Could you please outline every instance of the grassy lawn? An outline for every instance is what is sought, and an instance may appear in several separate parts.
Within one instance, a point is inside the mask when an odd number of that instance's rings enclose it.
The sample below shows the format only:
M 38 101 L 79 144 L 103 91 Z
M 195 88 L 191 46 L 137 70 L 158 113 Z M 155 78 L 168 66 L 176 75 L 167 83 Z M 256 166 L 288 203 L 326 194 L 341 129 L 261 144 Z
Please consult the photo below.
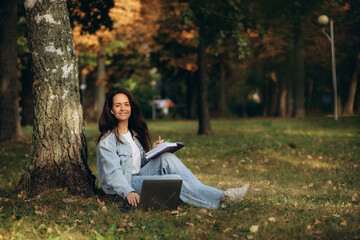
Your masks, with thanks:
M 176 154 L 195 174 L 204 183 L 224 190 L 228 188 L 250 183 L 251 187 L 247 196 L 240 204 L 217 210 L 207 210 L 182 204 L 177 211 L 123 213 L 118 209 L 118 205 L 98 196 L 87 198 L 69 195 L 64 189 L 56 189 L 42 194 L 34 198 L 26 199 L 20 194 L 12 192 L 31 157 L 31 128 L 23 128 L 30 140 L 23 142 L 10 142 L 0 145 L 0 239 L 246 239 L 360 239 L 360 117 L 341 118 L 337 121 L 331 118 L 315 117 L 302 120 L 292 119 L 261 119 L 213 120 L 212 124 L 213 136 L 197 136 L 197 121 L 168 121 L 149 122 L 149 127 L 154 137 L 162 136 L 166 141 L 182 141 L 187 145 Z M 97 125 L 87 125 L 88 161 L 91 169 L 96 175 L 96 141 L 98 134 Z

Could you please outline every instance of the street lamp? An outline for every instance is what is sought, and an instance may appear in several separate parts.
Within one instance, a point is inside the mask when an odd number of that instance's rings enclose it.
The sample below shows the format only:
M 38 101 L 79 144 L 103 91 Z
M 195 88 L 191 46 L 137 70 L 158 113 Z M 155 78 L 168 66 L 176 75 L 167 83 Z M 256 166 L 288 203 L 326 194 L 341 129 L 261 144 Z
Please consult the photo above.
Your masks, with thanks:
M 335 56 L 334 37 L 333 23 L 333 19 L 332 19 L 325 15 L 322 15 L 318 17 L 318 23 L 322 25 L 323 25 L 322 31 L 329 40 L 331 44 L 332 65 L 332 67 L 333 85 L 334 91 L 334 112 L 335 120 L 339 119 L 338 118 L 337 107 L 337 88 L 336 71 Z M 325 31 L 325 27 L 329 22 L 330 20 L 330 35 Z

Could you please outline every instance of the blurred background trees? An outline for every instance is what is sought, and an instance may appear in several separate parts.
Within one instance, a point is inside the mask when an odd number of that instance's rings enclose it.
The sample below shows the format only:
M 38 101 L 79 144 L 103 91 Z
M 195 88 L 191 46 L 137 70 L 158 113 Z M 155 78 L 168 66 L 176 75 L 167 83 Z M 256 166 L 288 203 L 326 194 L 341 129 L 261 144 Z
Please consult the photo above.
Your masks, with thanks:
M 105 0 L 101 1 L 67 0 L 79 62 L 81 97 L 86 122 L 97 122 L 106 92 L 117 87 L 125 87 L 132 91 L 138 99 L 146 118 L 155 118 L 197 119 L 199 123 L 199 134 L 211 134 L 210 119 L 218 117 L 248 117 L 261 116 L 302 117 L 315 114 L 333 114 L 333 90 L 331 76 L 331 60 L 330 43 L 322 33 L 316 18 L 323 13 L 334 19 L 339 114 L 353 114 L 359 112 L 360 104 L 359 86 L 358 82 L 360 69 L 360 24 L 359 3 L 355 0 L 269 1 L 224 0 L 226 1 L 192 0 Z M 26 37 L 26 29 L 23 12 L 23 3 L 19 0 L 17 47 L 17 75 L 20 81 L 17 87 L 19 99 L 10 105 L 20 110 L 22 125 L 32 125 L 31 87 L 32 83 Z M 153 100 L 170 99 L 173 105 L 165 111 L 154 105 Z M 5 36 L 2 32 L 2 44 Z M 20 108 L 15 105 L 18 100 Z

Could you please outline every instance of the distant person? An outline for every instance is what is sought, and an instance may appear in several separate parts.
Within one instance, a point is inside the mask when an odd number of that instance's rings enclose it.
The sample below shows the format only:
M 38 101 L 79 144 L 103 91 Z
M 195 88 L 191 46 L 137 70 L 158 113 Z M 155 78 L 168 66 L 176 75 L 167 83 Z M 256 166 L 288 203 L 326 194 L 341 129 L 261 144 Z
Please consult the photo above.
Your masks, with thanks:
M 133 206 L 137 206 L 140 200 L 140 193 L 143 180 L 148 179 L 154 180 L 169 179 L 182 179 L 183 182 L 180 197 L 183 202 L 200 207 L 215 209 L 219 207 L 222 202 L 230 203 L 233 202 L 239 202 L 244 198 L 249 186 L 245 185 L 240 188 L 235 188 L 229 189 L 225 192 L 201 183 L 185 165 L 174 155 L 170 153 L 164 153 L 150 160 L 146 160 L 144 153 L 150 150 L 151 142 L 151 135 L 143 118 L 138 104 L 132 94 L 126 89 L 117 89 L 109 94 L 105 102 L 99 123 L 99 129 L 101 133 L 98 141 L 97 152 L 97 165 L 99 178 L 101 186 L 107 195 L 115 201 L 124 200 Z M 160 138 L 152 145 L 155 147 L 164 142 Z

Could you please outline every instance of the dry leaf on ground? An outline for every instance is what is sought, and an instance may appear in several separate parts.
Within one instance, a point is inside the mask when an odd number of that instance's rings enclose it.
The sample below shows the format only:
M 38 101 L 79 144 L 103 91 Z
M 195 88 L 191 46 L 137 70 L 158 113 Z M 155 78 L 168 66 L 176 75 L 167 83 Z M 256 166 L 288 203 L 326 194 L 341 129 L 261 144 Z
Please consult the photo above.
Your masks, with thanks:
M 254 233 L 258 232 L 259 225 L 253 225 L 250 227 L 250 231 Z

